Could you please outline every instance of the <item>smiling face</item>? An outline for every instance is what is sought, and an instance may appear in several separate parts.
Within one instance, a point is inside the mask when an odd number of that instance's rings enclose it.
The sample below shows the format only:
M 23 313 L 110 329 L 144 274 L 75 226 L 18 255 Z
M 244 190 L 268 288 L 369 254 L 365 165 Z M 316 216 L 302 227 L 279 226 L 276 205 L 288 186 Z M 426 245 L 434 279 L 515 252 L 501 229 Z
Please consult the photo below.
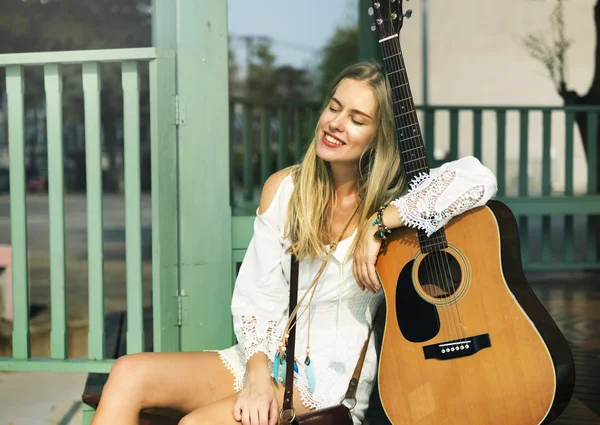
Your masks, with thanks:
M 339 163 L 358 162 L 360 158 L 372 141 L 376 130 L 377 100 L 372 88 L 365 82 L 347 78 L 338 85 L 332 98 L 320 117 L 319 122 L 319 132 L 316 149 L 317 156 L 326 161 L 333 163 Z

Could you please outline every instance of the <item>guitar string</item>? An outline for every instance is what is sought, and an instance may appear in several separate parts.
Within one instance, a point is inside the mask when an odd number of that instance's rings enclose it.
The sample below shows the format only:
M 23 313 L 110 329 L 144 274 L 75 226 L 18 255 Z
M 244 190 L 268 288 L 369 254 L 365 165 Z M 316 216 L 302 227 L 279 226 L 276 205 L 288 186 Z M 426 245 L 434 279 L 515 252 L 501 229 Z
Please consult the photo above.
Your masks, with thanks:
M 399 52 L 394 53 L 393 44 L 388 48 L 388 44 L 387 41 L 396 39 L 395 38 L 399 36 L 396 33 L 396 37 L 390 39 L 387 37 L 382 37 L 387 40 L 381 42 L 384 55 L 384 65 L 386 60 L 391 61 L 397 65 L 395 69 L 403 70 L 402 64 L 398 62 Z M 399 101 L 401 102 L 405 101 L 409 97 L 404 89 L 402 85 L 398 84 L 399 85 L 394 84 L 394 78 L 393 74 L 387 73 L 390 80 L 390 84 L 393 86 L 398 86 L 395 88 L 401 92 L 404 92 L 404 96 L 401 96 L 404 100 Z M 450 324 L 449 328 L 454 327 L 454 331 L 456 332 L 455 321 L 448 317 L 450 312 L 445 307 L 441 310 L 443 310 L 446 322 Z M 422 155 L 417 161 L 418 168 L 414 172 L 428 169 L 425 157 L 424 161 Z M 401 127 L 404 128 L 408 126 L 404 124 L 411 122 L 410 119 L 405 121 L 406 114 L 401 114 L 397 117 L 401 122 L 402 120 Z M 441 268 L 438 261 L 435 262 L 438 264 L 433 264 L 432 266 L 435 271 L 437 276 L 439 276 L 439 273 L 437 273 Z M 432 282 L 431 275 L 427 266 L 426 271 L 429 281 Z M 407 144 L 410 148 L 410 138 L 405 141 L 401 141 L 402 145 Z M 434 236 L 434 242 L 440 242 L 444 238 Z M 435 254 L 430 254 L 434 256 L 434 260 L 437 260 Z M 440 279 L 440 283 L 444 283 L 444 279 Z M 393 29 L 389 32 L 392 34 L 394 33 Z M 408 116 L 413 117 L 414 112 Z M 439 325 L 440 318 L 437 318 L 438 324 Z M 414 121 L 410 125 L 415 125 Z M 421 238 L 419 236 L 419 242 L 421 242 Z M 448 330 L 452 333 L 452 328 Z M 408 89 L 409 93 L 411 91 Z M 395 103 L 392 106 L 394 107 Z M 396 115 L 394 111 L 394 115 Z M 393 67 L 390 68 L 394 69 Z
M 384 66 L 386 61 L 391 61 L 393 65 L 388 68 L 391 70 L 401 70 L 402 68 L 401 64 L 394 63 L 394 57 L 393 46 L 388 45 L 388 40 L 381 43 L 384 56 Z M 392 89 L 392 99 L 393 103 L 392 105 L 394 116 L 396 116 L 397 103 L 393 100 L 393 92 L 394 88 L 402 93 L 401 85 L 397 83 L 395 75 L 389 72 L 387 74 L 390 85 Z M 425 268 L 428 282 L 433 286 L 439 274 L 435 267 L 429 267 L 424 264 L 421 266 Z M 399 122 L 395 123 L 400 125 L 400 128 L 404 128 L 410 126 L 410 122 L 406 120 L 406 116 L 401 113 L 397 115 Z M 406 151 L 406 148 L 411 148 L 410 140 L 402 139 L 398 133 L 398 141 L 401 146 L 400 151 Z M 447 310 L 443 309 L 442 314 L 443 318 L 446 323 L 450 323 L 452 322 L 448 316 Z M 438 326 L 442 329 L 440 321 L 443 319 L 436 313 L 436 319 Z M 409 176 L 407 171 L 407 184 L 413 176 Z M 404 100 L 407 96 L 399 96 Z M 399 133 L 398 127 L 395 132 Z M 421 242 L 420 238 L 419 236 L 419 242 Z M 421 164 L 417 164 L 419 167 Z M 434 273 L 432 276 L 432 270 Z
M 449 297 L 454 293 L 454 284 L 452 280 L 452 275 L 448 257 L 442 249 L 431 254 L 436 261 L 436 266 L 442 274 L 442 280 L 441 282 Z M 449 308 L 453 314 L 458 320 L 453 322 L 456 335 L 454 339 L 464 339 L 464 328 L 458 303 L 450 301 L 445 308 Z M 406 68 L 400 46 L 398 41 L 396 56 L 400 64 L 400 68 Z M 403 82 L 405 89 L 401 87 L 401 91 L 405 94 L 404 98 L 407 99 L 410 97 L 410 91 L 408 78 Z M 418 120 L 413 106 L 411 113 L 408 115 L 412 124 L 418 128 Z M 423 164 L 427 168 L 427 159 L 425 154 L 419 159 L 419 165 Z M 446 242 L 441 232 L 434 242 Z M 416 137 L 422 137 L 418 133 Z M 423 154 L 423 146 L 420 147 Z M 456 332 L 456 326 L 458 326 L 458 332 Z M 413 104 L 412 99 L 409 103 Z M 406 72 L 400 75 L 406 75 Z M 418 146 L 412 146 L 415 148 Z
M 420 265 L 426 269 L 428 276 L 429 284 L 435 287 L 438 282 L 442 285 L 444 281 L 441 275 L 441 266 L 434 253 L 429 253 L 423 260 L 430 256 L 429 260 L 433 260 L 430 265 L 425 262 Z M 403 104 L 408 98 L 410 93 L 404 88 L 406 83 L 400 78 L 388 73 L 391 85 L 400 92 L 400 99 L 401 110 L 405 109 Z M 394 45 L 390 43 L 389 48 L 385 48 L 385 59 L 393 63 L 390 68 L 396 70 L 403 70 L 402 62 L 399 59 L 399 52 L 394 51 Z M 407 114 L 400 113 L 399 118 L 400 124 L 402 128 L 411 127 L 415 128 L 415 123 L 412 118 L 414 114 L 405 113 Z M 416 143 L 409 138 L 405 138 L 400 140 L 403 146 L 405 152 L 406 148 L 413 149 L 417 149 Z M 448 309 L 443 308 L 442 311 L 445 321 L 452 327 L 454 321 L 449 315 Z M 423 161 L 422 156 L 414 160 L 419 168 L 427 169 L 427 164 Z M 429 272 L 430 268 L 434 271 L 434 280 Z M 388 47 L 388 41 L 383 42 L 384 46 Z M 393 39 L 389 39 L 393 44 Z
M 445 239 L 440 232 L 438 236 L 434 238 L 434 242 L 442 242 L 438 245 L 438 249 L 430 254 L 433 258 L 438 277 L 440 277 L 440 287 L 444 289 L 448 296 L 452 296 L 454 287 L 452 280 L 452 276 L 448 258 L 443 249 L 443 243 Z M 464 332 L 458 303 L 446 300 L 444 300 L 444 305 L 442 308 L 450 313 L 452 325 L 455 334 L 453 340 L 457 340 L 464 336 Z M 406 81 L 400 81 L 404 84 L 401 89 L 405 99 L 409 99 L 410 105 L 415 105 L 412 100 L 406 68 L 399 43 L 395 46 L 398 51 L 393 51 L 396 55 L 397 60 L 400 64 L 400 68 L 404 69 L 404 73 L 399 74 L 406 77 Z M 414 106 L 408 116 L 411 124 L 418 129 L 418 120 Z M 419 164 L 428 168 L 426 156 L 422 142 L 420 148 L 422 156 L 419 159 Z M 416 140 L 422 140 L 420 133 L 417 133 L 417 139 L 413 139 L 413 148 L 417 148 L 418 143 Z
M 433 256 L 434 267 L 437 277 L 441 276 L 439 284 L 446 292 L 448 297 L 452 295 L 453 286 L 451 270 L 447 256 L 441 250 L 428 254 Z M 384 52 L 387 60 L 396 65 L 398 70 L 404 70 L 402 53 L 400 47 L 393 44 L 395 38 L 382 42 Z M 450 320 L 454 328 L 455 336 L 452 340 L 462 339 L 464 335 L 464 330 L 459 309 L 457 303 L 445 301 L 443 308 L 446 311 L 451 310 L 452 316 L 456 316 L 459 320 Z M 409 136 L 403 144 L 411 148 L 411 150 L 419 149 L 421 154 L 417 159 L 412 161 L 417 163 L 420 169 L 428 169 L 425 155 L 423 155 L 423 147 L 411 140 L 419 139 L 422 135 L 418 134 Z M 399 118 L 403 123 L 402 128 L 411 127 L 418 129 L 418 121 L 414 108 L 407 108 L 413 110 L 406 113 L 408 120 L 404 120 L 405 115 L 401 114 Z M 410 89 L 407 81 L 403 81 L 399 76 L 398 79 L 399 83 L 396 88 L 403 94 L 401 104 L 406 101 L 410 101 Z M 433 240 L 434 244 L 442 242 L 444 238 L 439 234 L 427 240 Z M 393 75 L 389 75 L 392 84 L 397 85 L 392 81 L 395 79 Z M 387 49 L 388 41 L 392 41 Z
M 381 43 L 382 50 L 384 57 L 384 69 L 385 67 L 385 60 L 391 56 L 391 52 L 386 42 Z M 427 276 L 427 280 L 430 282 L 434 282 L 434 276 L 432 276 L 432 271 L 429 267 L 425 267 L 425 271 Z M 396 84 L 393 83 L 393 75 L 387 72 L 388 81 L 392 87 Z M 400 116 L 397 120 L 401 121 L 400 126 L 405 127 L 404 118 Z M 439 327 L 441 328 L 440 318 L 439 315 L 436 315 L 436 320 Z M 392 113 L 396 116 L 393 100 L 393 94 L 392 97 Z M 399 144 L 404 146 L 405 141 L 400 139 L 398 134 L 398 140 Z M 400 153 L 403 150 L 400 146 Z M 398 125 L 394 121 L 394 126 Z M 396 129 L 397 134 L 399 129 Z
M 441 284 L 444 280 L 440 278 L 440 264 L 437 262 L 434 254 L 428 254 L 430 255 L 434 255 L 433 259 L 434 261 L 430 266 L 426 263 L 421 262 L 421 266 L 425 268 L 428 281 L 428 283 L 434 287 L 438 280 Z M 385 57 L 384 60 L 384 65 L 386 60 L 392 62 L 391 70 L 402 70 L 403 68 L 401 63 L 397 60 L 398 56 L 394 51 L 392 43 L 391 45 L 385 40 L 382 44 L 382 49 Z M 402 88 L 404 83 L 401 79 L 393 74 L 389 73 L 388 74 L 389 81 L 391 86 L 400 91 L 402 102 L 408 97 L 408 93 Z M 412 120 L 402 113 L 397 117 L 401 128 L 411 127 L 415 128 L 414 123 Z M 411 139 L 402 138 L 398 135 L 401 146 L 402 144 L 401 151 L 406 151 L 406 148 L 412 149 L 416 149 L 415 143 L 410 142 Z M 452 327 L 454 320 L 450 317 L 448 309 L 443 308 L 441 311 L 444 321 Z M 422 159 L 419 159 L 417 165 L 418 166 L 424 165 L 423 169 L 427 168 L 427 164 L 422 164 Z M 436 319 L 439 326 L 441 318 L 436 314 Z M 396 115 L 396 110 L 394 110 L 394 115 Z M 427 254 L 423 260 L 423 261 L 427 258 Z M 401 109 L 403 109 L 402 103 L 400 103 L 402 107 Z M 408 117 L 412 117 L 411 113 Z M 441 337 L 446 336 L 442 334 Z

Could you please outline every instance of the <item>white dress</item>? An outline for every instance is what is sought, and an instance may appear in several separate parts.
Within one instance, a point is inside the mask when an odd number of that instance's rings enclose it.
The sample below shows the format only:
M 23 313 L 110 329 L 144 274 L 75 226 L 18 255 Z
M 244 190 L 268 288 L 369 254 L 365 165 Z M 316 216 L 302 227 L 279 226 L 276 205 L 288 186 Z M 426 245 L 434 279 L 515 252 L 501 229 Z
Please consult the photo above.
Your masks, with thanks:
M 345 393 L 377 310 L 384 298 L 382 290 L 375 293 L 360 290 L 352 273 L 352 256 L 345 257 L 357 231 L 352 236 L 339 242 L 320 279 L 311 306 L 310 355 L 316 377 L 315 392 L 310 391 L 304 367 L 308 332 L 307 312 L 299 318 L 296 333 L 296 357 L 299 361 L 299 370 L 294 377 L 295 388 L 307 408 L 321 408 L 338 404 Z M 290 255 L 285 253 L 291 242 L 283 236 L 288 205 L 293 189 L 292 177 L 287 175 L 280 185 L 269 208 L 261 215 L 257 214 L 254 224 L 254 233 L 236 280 L 231 306 L 238 345 L 218 352 L 224 364 L 232 373 L 235 379 L 235 391 L 241 390 L 244 385 L 247 358 L 258 352 L 266 353 L 272 375 L 272 363 L 284 327 L 288 318 L 290 266 Z M 409 225 L 431 231 L 440 228 L 452 217 L 477 206 L 485 204 L 496 192 L 496 177 L 474 157 L 466 157 L 432 170 L 429 176 L 421 176 L 405 195 L 393 203 Z M 354 423 L 361 424 L 364 418 L 377 370 L 377 355 L 373 336 L 370 341 L 357 390 L 357 405 L 352 411 Z M 299 263 L 299 300 L 306 291 L 322 262 L 318 259 L 313 262 L 306 260 Z M 438 217 L 424 220 L 421 214 Z

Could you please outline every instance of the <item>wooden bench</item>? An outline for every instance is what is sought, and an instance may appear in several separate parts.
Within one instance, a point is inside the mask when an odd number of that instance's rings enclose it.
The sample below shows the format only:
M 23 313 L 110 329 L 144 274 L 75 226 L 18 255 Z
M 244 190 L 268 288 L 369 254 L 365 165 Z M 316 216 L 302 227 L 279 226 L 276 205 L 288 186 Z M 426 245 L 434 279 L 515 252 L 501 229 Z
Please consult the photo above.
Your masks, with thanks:
M 126 320 L 125 313 L 112 313 L 105 319 L 106 335 L 106 351 L 110 358 L 117 358 L 126 353 Z M 553 422 L 552 425 L 585 425 L 600 424 L 600 416 L 580 401 L 574 396 L 570 404 L 560 418 Z M 140 414 L 140 425 L 177 425 L 179 420 L 183 417 L 182 413 L 169 409 L 147 409 Z M 103 387 L 107 380 L 108 374 L 92 373 L 88 375 L 82 398 L 82 402 L 95 407 L 99 402 Z M 371 397 L 370 406 L 364 425 L 391 425 L 382 409 L 376 386 Z M 152 319 L 151 314 L 148 310 L 144 317 L 144 324 L 146 339 L 146 351 L 152 351 Z M 577 370 L 584 370 L 592 365 L 593 360 L 581 354 L 578 350 L 574 350 L 575 360 Z M 578 376 L 578 385 L 589 385 L 589 380 L 597 377 Z M 381 311 L 376 321 L 380 326 L 382 322 Z

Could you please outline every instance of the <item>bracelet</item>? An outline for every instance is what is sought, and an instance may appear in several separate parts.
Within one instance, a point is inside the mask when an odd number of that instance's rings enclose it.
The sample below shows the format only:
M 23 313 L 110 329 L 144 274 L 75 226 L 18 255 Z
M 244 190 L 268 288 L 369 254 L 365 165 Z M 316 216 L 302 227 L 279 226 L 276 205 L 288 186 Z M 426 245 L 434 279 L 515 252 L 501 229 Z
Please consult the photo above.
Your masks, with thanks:
M 388 205 L 389 204 L 383 204 L 379 209 L 377 213 L 377 218 L 373 221 L 372 225 L 378 225 L 378 230 L 375 234 L 375 236 L 383 241 L 387 240 L 387 235 L 391 234 L 392 232 L 383 222 L 382 216 L 384 212 Z

